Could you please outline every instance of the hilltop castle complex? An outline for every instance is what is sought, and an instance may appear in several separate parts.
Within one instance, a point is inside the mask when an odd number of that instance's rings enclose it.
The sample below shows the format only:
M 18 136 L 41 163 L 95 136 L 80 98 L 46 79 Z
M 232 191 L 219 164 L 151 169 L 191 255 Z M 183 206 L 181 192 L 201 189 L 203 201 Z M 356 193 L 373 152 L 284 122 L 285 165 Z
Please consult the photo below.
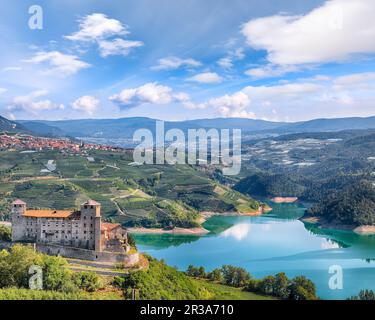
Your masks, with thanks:
M 17 200 L 12 203 L 12 242 L 30 242 L 35 243 L 38 250 L 48 254 L 61 255 L 70 258 L 74 258 L 106 262 L 124 262 L 128 264 L 135 264 L 138 260 L 138 254 L 129 254 L 130 248 L 127 241 L 127 231 L 119 224 L 108 223 L 102 222 L 101 215 L 101 207 L 100 203 L 90 200 L 82 204 L 80 210 L 28 210 L 26 203 L 20 200 Z

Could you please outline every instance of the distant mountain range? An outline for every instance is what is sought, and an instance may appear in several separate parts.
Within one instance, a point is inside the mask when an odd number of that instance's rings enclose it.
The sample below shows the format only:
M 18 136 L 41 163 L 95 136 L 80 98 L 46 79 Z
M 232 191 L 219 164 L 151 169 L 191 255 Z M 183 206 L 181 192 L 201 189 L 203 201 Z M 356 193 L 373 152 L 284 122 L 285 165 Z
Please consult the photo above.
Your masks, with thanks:
M 182 129 L 185 133 L 189 129 L 197 129 L 201 128 L 206 129 L 214 128 L 221 129 L 241 129 L 244 134 L 260 133 L 269 134 L 301 133 L 308 132 L 326 132 L 346 130 L 375 129 L 375 116 L 371 117 L 363 118 L 358 117 L 330 119 L 318 119 L 301 122 L 289 123 L 237 118 L 227 118 L 205 119 L 182 121 L 165 121 L 165 130 L 173 128 Z M 132 118 L 105 119 L 63 120 L 65 121 L 17 121 L 17 123 L 7 120 L 4 118 L 0 118 L 0 130 L 4 131 L 8 129 L 18 130 L 18 129 L 30 131 L 40 135 L 56 136 L 61 137 L 65 136 L 78 137 L 103 138 L 109 139 L 132 138 L 134 131 L 141 128 L 150 129 L 153 133 L 155 130 L 155 124 L 157 120 L 144 117 L 134 117 Z
M 0 116 L 0 132 L 9 132 L 13 133 L 22 132 L 29 132 L 29 131 L 26 127 L 19 123 L 12 121 Z

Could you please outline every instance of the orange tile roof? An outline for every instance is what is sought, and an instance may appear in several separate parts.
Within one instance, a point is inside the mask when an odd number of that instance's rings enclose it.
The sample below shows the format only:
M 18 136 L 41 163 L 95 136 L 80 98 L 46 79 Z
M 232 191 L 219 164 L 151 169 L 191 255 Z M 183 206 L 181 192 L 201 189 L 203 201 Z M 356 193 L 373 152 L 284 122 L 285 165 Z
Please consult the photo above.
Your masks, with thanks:
M 76 213 L 76 211 L 71 211 L 65 210 L 67 211 L 51 210 L 27 210 L 22 216 L 26 217 L 43 218 L 68 218 L 72 216 L 72 215 Z
M 119 227 L 121 227 L 121 225 L 119 224 L 111 223 L 107 223 L 103 222 L 101 228 L 103 230 L 111 231 Z

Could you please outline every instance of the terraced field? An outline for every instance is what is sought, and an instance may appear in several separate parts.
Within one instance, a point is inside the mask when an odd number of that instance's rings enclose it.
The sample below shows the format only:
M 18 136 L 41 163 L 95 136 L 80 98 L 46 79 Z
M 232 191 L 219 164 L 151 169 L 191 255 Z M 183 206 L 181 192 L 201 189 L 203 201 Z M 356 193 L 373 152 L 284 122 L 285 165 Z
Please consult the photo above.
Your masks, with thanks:
M 219 212 L 232 211 L 244 212 L 255 211 L 259 208 L 259 203 L 214 181 L 207 175 L 191 166 L 185 165 L 172 166 L 168 165 L 156 165 L 134 166 L 129 165 L 133 160 L 131 154 L 94 151 L 85 155 L 68 155 L 55 151 L 43 151 L 32 153 L 24 153 L 19 150 L 0 151 L 0 212 L 6 215 L 9 213 L 9 203 L 16 198 L 20 198 L 27 202 L 29 207 L 38 208 L 72 209 L 77 207 L 88 198 L 94 199 L 102 204 L 102 213 L 106 220 L 121 223 L 128 226 L 165 227 L 196 227 L 200 211 L 215 211 Z M 56 165 L 56 170 L 51 172 L 45 171 L 47 163 L 52 160 Z

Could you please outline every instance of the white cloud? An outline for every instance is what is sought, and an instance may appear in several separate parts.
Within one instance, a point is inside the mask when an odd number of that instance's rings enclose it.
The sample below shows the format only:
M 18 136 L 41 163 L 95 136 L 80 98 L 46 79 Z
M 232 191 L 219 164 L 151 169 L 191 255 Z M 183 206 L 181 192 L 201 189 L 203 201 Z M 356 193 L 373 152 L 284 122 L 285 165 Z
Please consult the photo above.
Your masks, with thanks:
M 145 104 L 152 104 L 161 105 L 171 103 L 174 99 L 172 91 L 170 87 L 157 84 L 158 83 L 148 83 L 136 88 L 125 89 L 118 94 L 113 95 L 109 97 L 109 100 L 113 102 L 119 106 L 124 109 L 128 109 L 139 106 Z
M 293 66 L 276 66 L 271 64 L 267 64 L 267 65 L 255 68 L 252 68 L 246 71 L 245 74 L 250 76 L 253 78 L 257 79 L 266 78 L 279 77 L 289 72 L 292 72 L 297 70 L 298 69 Z
M 8 91 L 6 90 L 8 89 L 3 88 L 0 88 L 0 94 L 2 94 Z
M 212 72 L 203 72 L 205 73 L 201 73 L 187 79 L 189 81 L 190 81 L 207 84 L 215 83 L 219 83 L 223 81 L 223 78 L 216 73 Z
M 221 97 L 209 100 L 208 105 L 216 109 L 220 115 L 224 117 L 241 118 L 254 118 L 256 117 L 254 113 L 247 110 L 251 102 L 249 96 L 242 92 L 238 92 L 232 95 L 225 95 Z
M 229 69 L 233 67 L 233 61 L 231 57 L 223 57 L 225 58 L 221 58 L 218 62 L 218 65 L 221 67 L 225 69 Z
M 123 24 L 119 21 L 115 19 L 109 19 L 105 14 L 97 13 L 93 13 L 95 14 L 88 15 L 79 20 L 79 30 L 71 35 L 64 37 L 73 41 L 94 41 L 117 35 L 125 35 L 129 33 Z
M 94 113 L 97 109 L 100 103 L 100 101 L 94 97 L 85 95 L 87 96 L 83 96 L 76 100 L 72 103 L 72 108 L 76 110 L 84 111 L 86 113 L 90 115 L 94 114 Z
M 88 15 L 79 20 L 79 30 L 71 35 L 64 37 L 72 41 L 87 42 L 92 42 L 97 44 L 100 55 L 105 58 L 106 57 L 114 55 L 120 55 L 127 56 L 131 50 L 145 45 L 142 41 L 130 40 L 125 40 L 118 37 L 130 34 L 126 27 L 118 20 L 108 18 L 105 14 L 95 13 L 94 14 Z M 116 37 L 115 40 L 111 38 Z
M 117 38 L 112 41 L 102 40 L 98 42 L 99 50 L 101 57 L 105 57 L 113 55 L 120 55 L 127 56 L 130 52 L 132 49 L 140 47 L 144 45 L 144 43 L 140 41 L 125 40 L 118 38 Z
M 349 85 L 360 84 L 367 83 L 367 82 L 375 80 L 375 72 L 368 72 L 364 73 L 360 73 L 342 76 L 335 79 L 334 83 L 337 85 L 344 85 L 342 86 Z
M 4 72 L 16 71 L 20 71 L 23 69 L 20 67 L 6 67 L 1 70 Z
M 285 97 L 289 98 L 298 97 L 302 95 L 307 94 L 317 93 L 322 90 L 323 87 L 317 84 L 309 83 L 292 83 L 288 84 L 279 85 L 271 86 L 248 86 L 242 90 L 251 97 L 263 98 L 278 97 Z
M 305 15 L 301 16 L 295 16 L 277 15 L 251 20 L 243 26 L 242 31 L 246 38 L 249 45 L 256 49 L 266 50 L 268 54 L 267 58 L 271 63 L 279 65 L 288 65 L 311 64 L 342 61 L 350 59 L 359 54 L 369 54 L 375 52 L 375 19 L 375 8 L 373 0 L 331 0 Z
M 56 104 L 47 99 L 45 100 L 38 99 L 45 96 L 48 94 L 48 90 L 37 90 L 39 91 L 34 91 L 27 95 L 23 96 L 18 96 L 13 99 L 13 101 L 7 108 L 8 111 L 18 111 L 23 110 L 29 112 L 35 113 L 39 111 L 56 110 L 60 110 L 64 109 L 64 104 Z
M 76 73 L 80 70 L 90 67 L 90 64 L 80 60 L 77 56 L 73 55 L 64 54 L 60 52 L 56 51 L 52 51 L 48 52 L 38 52 L 30 59 L 23 61 L 26 62 L 36 64 L 47 64 L 49 67 L 42 72 L 49 75 L 56 75 L 65 76 L 72 75 Z
M 218 60 L 218 62 L 217 62 L 219 66 L 225 69 L 231 69 L 234 65 L 234 61 L 244 59 L 245 56 L 243 48 L 237 48 L 237 49 L 229 51 L 229 53 L 224 57 Z
M 193 103 L 190 99 L 190 97 L 182 101 L 183 106 L 188 109 L 202 109 L 213 108 L 219 115 L 223 117 L 250 118 L 256 118 L 255 114 L 247 109 L 251 103 L 249 96 L 244 93 L 240 91 L 230 95 L 226 95 L 208 100 L 207 102 L 199 103 Z
M 154 70 L 174 70 L 178 69 L 182 67 L 191 67 L 193 68 L 198 67 L 202 65 L 202 63 L 196 60 L 190 58 L 188 59 L 182 59 L 178 57 L 170 56 L 172 57 L 168 57 L 164 58 L 158 60 L 158 65 L 157 65 L 151 68 Z

